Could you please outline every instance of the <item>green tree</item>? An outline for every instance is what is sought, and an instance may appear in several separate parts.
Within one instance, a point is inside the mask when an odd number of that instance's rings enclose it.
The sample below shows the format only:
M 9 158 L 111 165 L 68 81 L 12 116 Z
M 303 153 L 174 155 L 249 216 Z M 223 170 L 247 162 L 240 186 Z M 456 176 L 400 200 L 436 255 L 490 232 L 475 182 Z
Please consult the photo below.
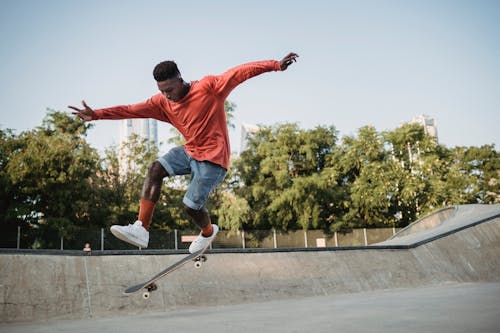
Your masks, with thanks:
M 11 214 L 31 227 L 39 229 L 41 237 L 40 241 L 42 246 L 49 247 L 55 247 L 60 236 L 69 239 L 75 236 L 75 227 L 90 221 L 89 208 L 93 203 L 88 199 L 92 197 L 92 184 L 96 179 L 96 172 L 99 162 L 99 157 L 96 151 L 87 144 L 84 138 L 89 126 L 63 113 L 50 110 L 41 127 L 21 133 L 17 139 L 17 149 L 11 151 L 6 167 L 10 182 L 15 189 L 15 207 Z
M 224 182 L 216 188 L 207 204 L 214 222 L 229 230 L 275 229 L 281 231 L 300 229 L 322 229 L 332 231 L 346 231 L 354 227 L 404 226 L 421 216 L 444 206 L 474 203 L 499 203 L 500 158 L 493 145 L 447 148 L 428 136 L 420 125 L 408 124 L 393 130 L 379 133 L 371 126 L 360 127 L 357 136 L 346 136 L 338 145 L 336 128 L 320 126 L 310 130 L 300 129 L 297 124 L 279 124 L 261 128 L 249 142 L 249 148 L 234 160 Z M 102 158 L 84 141 L 90 125 L 60 112 L 50 110 L 40 127 L 16 135 L 10 130 L 0 130 L 0 221 L 4 232 L 13 232 L 20 224 L 24 231 L 36 230 L 37 239 L 22 235 L 31 245 L 49 248 L 58 246 L 60 236 L 69 241 L 77 239 L 81 229 L 87 226 L 108 227 L 112 224 L 132 223 L 137 216 L 142 188 L 149 165 L 157 158 L 158 148 L 134 135 L 123 147 L 109 147 Z M 155 209 L 152 227 L 160 230 L 189 229 L 193 226 L 183 211 L 182 199 L 187 185 L 187 176 L 183 178 L 169 178 L 164 181 L 165 188 Z M 231 121 L 235 107 L 233 103 L 226 102 L 228 126 L 233 128 Z
M 230 192 L 223 192 L 222 197 L 215 211 L 217 218 L 217 222 L 219 227 L 235 232 L 244 229 L 244 226 L 250 217 L 252 212 L 248 203 L 244 198 L 237 196 Z
M 18 198 L 17 189 L 12 182 L 11 178 L 7 170 L 7 167 L 13 153 L 23 148 L 14 132 L 8 129 L 4 130 L 0 129 L 0 225 L 3 231 L 2 234 L 6 236 L 0 244 L 0 247 L 8 247 L 14 244 L 18 226 L 21 226 L 23 221 L 18 217 L 17 210 L 17 202 Z
M 500 175 L 500 158 L 498 153 L 495 149 L 494 145 L 484 145 L 480 147 L 456 147 L 452 149 L 450 153 L 451 159 L 450 173 L 453 173 L 454 179 L 459 180 L 456 189 L 462 203 L 479 203 L 492 204 L 500 202 L 500 185 L 499 181 Z
M 432 194 L 437 194 L 434 190 L 439 190 L 442 186 L 441 171 L 445 166 L 441 161 L 437 150 L 438 146 L 435 140 L 427 135 L 421 125 L 417 124 L 406 124 L 394 130 L 382 133 L 388 150 L 390 150 L 391 160 L 398 172 L 395 176 L 396 184 L 396 190 L 392 204 L 394 213 L 398 216 L 399 226 L 403 226 L 414 220 L 429 206 L 431 201 L 438 202 L 441 200 L 438 194 L 433 199 L 428 196 Z
M 366 126 L 359 129 L 358 136 L 347 136 L 343 138 L 342 143 L 330 163 L 332 167 L 338 170 L 338 181 L 342 188 L 343 214 L 331 227 L 332 231 L 345 230 L 356 227 L 384 226 L 384 224 L 394 224 L 395 217 L 393 216 L 392 201 L 398 190 L 399 169 L 397 164 L 393 163 L 387 150 L 382 136 L 371 126 Z
M 334 150 L 336 139 L 336 130 L 332 127 L 318 127 L 312 130 L 300 130 L 297 124 L 284 124 L 273 127 L 262 127 L 249 142 L 249 148 L 240 154 L 240 159 L 235 162 L 241 185 L 235 192 L 247 202 L 250 208 L 250 219 L 244 227 L 248 229 L 265 229 L 272 228 L 285 231 L 292 229 L 326 228 L 335 191 L 336 184 L 331 176 L 331 170 L 324 170 L 328 156 Z

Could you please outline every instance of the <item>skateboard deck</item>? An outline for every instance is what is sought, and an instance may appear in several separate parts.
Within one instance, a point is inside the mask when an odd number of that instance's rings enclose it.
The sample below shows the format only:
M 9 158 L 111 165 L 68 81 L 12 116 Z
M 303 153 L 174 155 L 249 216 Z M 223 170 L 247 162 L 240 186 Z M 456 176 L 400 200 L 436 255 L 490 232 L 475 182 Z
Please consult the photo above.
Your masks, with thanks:
M 210 245 L 210 242 L 206 247 L 196 252 L 190 254 L 163 270 L 147 281 L 130 287 L 123 292 L 128 295 L 140 292 L 143 289 L 143 298 L 148 299 L 151 292 L 157 289 L 156 281 L 162 278 L 186 264 L 194 260 L 196 268 L 200 268 L 203 262 L 207 260 L 204 255 Z

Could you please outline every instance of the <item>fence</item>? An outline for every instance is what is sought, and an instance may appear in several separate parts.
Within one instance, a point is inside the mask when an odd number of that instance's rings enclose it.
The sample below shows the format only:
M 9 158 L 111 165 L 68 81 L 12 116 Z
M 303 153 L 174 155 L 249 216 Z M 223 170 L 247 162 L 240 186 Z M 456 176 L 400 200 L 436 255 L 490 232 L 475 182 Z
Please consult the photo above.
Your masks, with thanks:
M 328 234 L 321 230 L 293 231 L 284 233 L 273 230 L 244 231 L 232 232 L 221 230 L 211 246 L 215 248 L 283 248 L 364 246 L 386 240 L 397 232 L 398 228 L 379 228 L 377 229 L 355 229 L 348 233 L 336 233 Z M 82 250 L 86 242 L 90 243 L 92 250 L 124 250 L 137 248 L 117 239 L 106 229 L 82 229 L 67 239 L 53 235 L 49 240 L 45 234 L 43 245 L 38 239 L 36 230 L 22 230 L 19 226 L 16 232 L 5 232 L 0 235 L 0 248 L 15 248 L 77 250 Z M 179 250 L 188 248 L 193 236 L 199 233 L 193 230 L 175 230 L 171 232 L 166 232 L 158 230 L 151 230 L 148 249 L 170 249 Z

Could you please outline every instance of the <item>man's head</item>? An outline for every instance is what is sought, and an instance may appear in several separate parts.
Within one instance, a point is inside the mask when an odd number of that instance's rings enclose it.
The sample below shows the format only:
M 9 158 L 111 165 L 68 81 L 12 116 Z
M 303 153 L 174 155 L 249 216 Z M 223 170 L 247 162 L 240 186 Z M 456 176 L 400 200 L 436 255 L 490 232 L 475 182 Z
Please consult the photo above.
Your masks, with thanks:
M 153 75 L 157 83 L 158 88 L 163 95 L 168 99 L 173 102 L 178 102 L 186 95 L 189 90 L 189 84 L 185 83 L 182 78 L 177 66 L 175 62 L 171 61 L 164 61 L 155 66 L 153 71 Z
M 155 66 L 155 67 L 153 71 L 153 75 L 156 81 L 159 82 L 164 81 L 170 79 L 181 77 L 181 75 L 175 62 L 173 61 L 164 61 Z

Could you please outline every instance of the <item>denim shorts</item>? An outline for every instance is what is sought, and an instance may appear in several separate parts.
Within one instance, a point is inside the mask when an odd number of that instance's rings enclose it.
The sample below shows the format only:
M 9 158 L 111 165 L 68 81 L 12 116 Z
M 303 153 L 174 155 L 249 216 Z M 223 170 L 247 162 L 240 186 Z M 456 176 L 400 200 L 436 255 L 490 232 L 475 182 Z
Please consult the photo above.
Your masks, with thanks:
M 170 176 L 191 174 L 191 179 L 187 191 L 184 196 L 183 203 L 192 209 L 199 210 L 204 206 L 211 192 L 225 177 L 227 170 L 216 164 L 206 161 L 197 161 L 187 154 L 183 146 L 179 146 L 172 149 L 166 154 L 157 160 L 165 169 Z

